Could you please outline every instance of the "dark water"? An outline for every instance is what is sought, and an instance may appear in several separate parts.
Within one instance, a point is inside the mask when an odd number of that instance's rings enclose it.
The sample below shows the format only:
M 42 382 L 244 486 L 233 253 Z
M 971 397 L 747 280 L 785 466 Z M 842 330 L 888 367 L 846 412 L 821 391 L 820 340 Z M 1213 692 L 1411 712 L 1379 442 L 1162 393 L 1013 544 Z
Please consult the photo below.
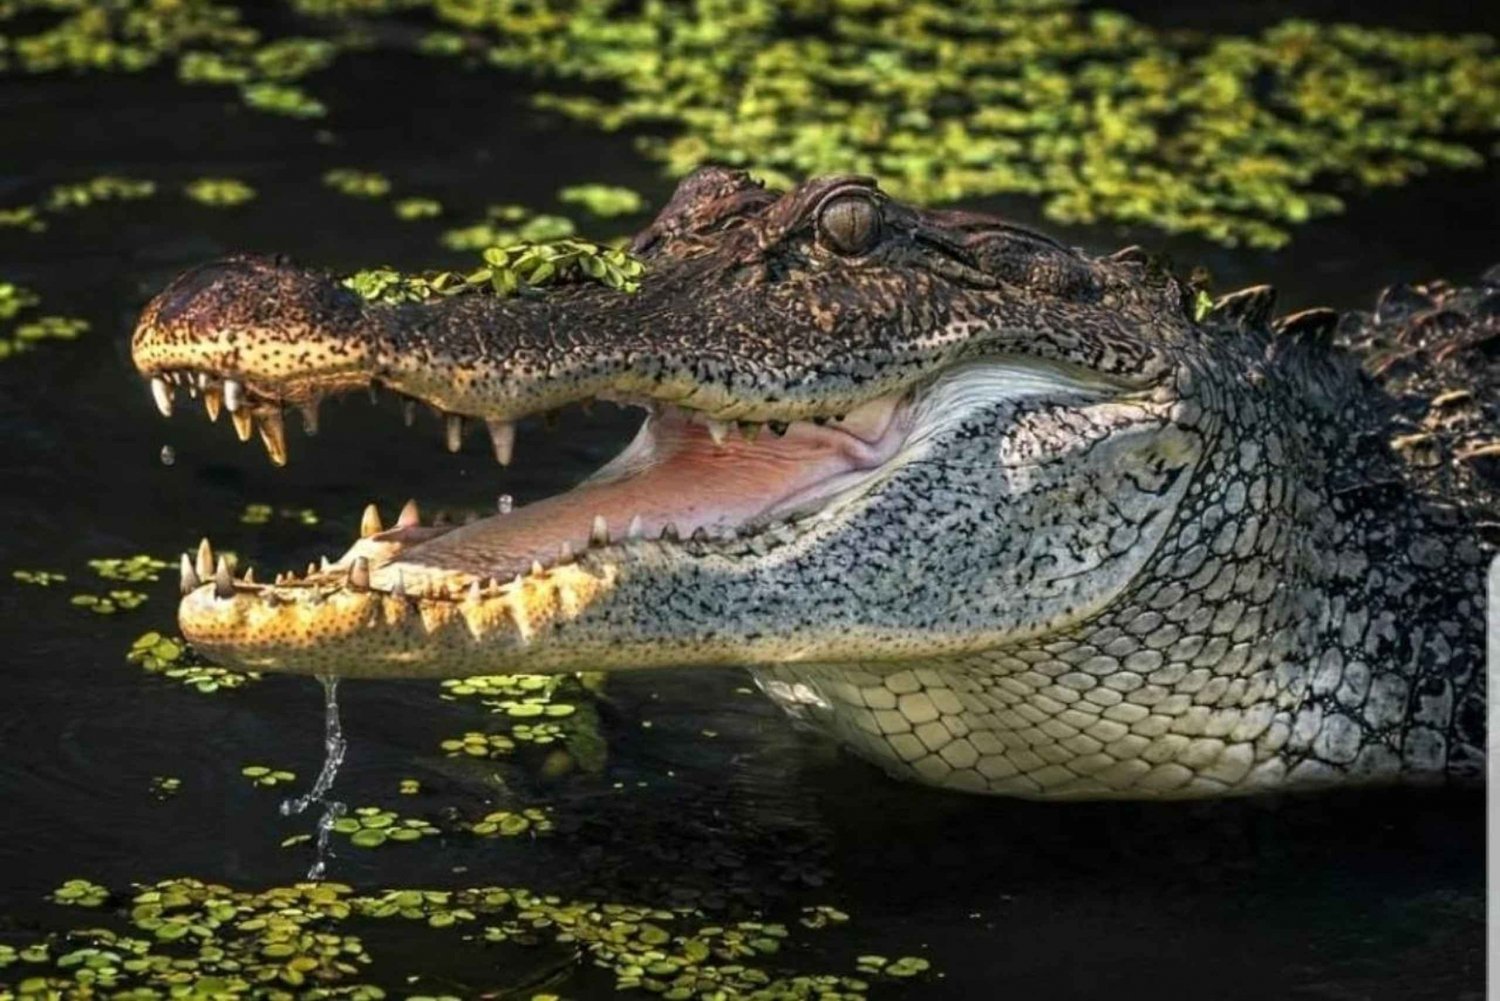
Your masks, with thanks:
M 523 502 L 566 488 L 620 446 L 629 430 L 619 415 L 571 416 L 554 432 L 523 425 L 516 466 L 499 471 L 476 437 L 459 457 L 444 453 L 436 421 L 406 432 L 394 410 L 351 400 L 325 407 L 321 437 L 294 440 L 288 469 L 191 412 L 163 422 L 128 366 L 127 335 L 140 304 L 180 268 L 231 249 L 275 250 L 334 267 L 451 264 L 435 236 L 495 201 L 546 207 L 561 184 L 601 179 L 638 188 L 658 203 L 670 189 L 621 137 L 596 136 L 528 110 L 518 82 L 412 57 L 345 61 L 320 90 L 360 96 L 339 106 L 333 135 L 238 108 L 226 94 L 151 79 L 9 80 L 0 89 L 0 205 L 36 200 L 51 184 L 107 172 L 155 178 L 166 191 L 203 174 L 243 177 L 261 196 L 238 210 L 209 210 L 172 195 L 55 218 L 48 234 L 0 233 L 0 277 L 38 290 L 45 309 L 88 317 L 92 333 L 0 364 L 0 626 L 5 641 L 0 706 L 0 943 L 81 920 L 40 900 L 63 879 L 83 876 L 112 886 L 185 874 L 252 888 L 299 880 L 310 858 L 278 843 L 313 822 L 279 816 L 276 793 L 251 789 L 238 772 L 248 762 L 292 768 L 305 788 L 321 760 L 320 691 L 312 680 L 272 678 L 236 692 L 202 696 L 124 663 L 129 642 L 147 629 L 171 630 L 176 572 L 167 574 L 141 609 L 105 618 L 68 605 L 69 594 L 98 587 L 85 560 L 145 552 L 171 557 L 206 534 L 260 568 L 292 567 L 347 546 L 364 503 L 376 499 L 389 516 L 408 495 L 432 509 L 488 509 L 501 491 Z M 347 683 L 341 692 L 351 750 L 335 791 L 343 800 L 427 813 L 512 797 L 553 806 L 562 832 L 538 841 L 447 839 L 339 855 L 330 875 L 360 886 L 518 884 L 567 895 L 633 895 L 794 916 L 800 904 L 833 903 L 853 915 L 849 926 L 809 937 L 785 961 L 796 968 L 851 971 L 857 953 L 924 954 L 941 976 L 875 989 L 883 997 L 1449 998 L 1478 997 L 1483 983 L 1483 821 L 1478 795 L 1394 791 L 1209 804 L 1048 806 L 938 794 L 894 783 L 796 726 L 744 688 L 745 676 L 715 669 L 614 676 L 596 706 L 609 753 L 603 774 L 541 778 L 534 754 L 482 771 L 456 769 L 436 751 L 439 740 L 487 725 L 477 706 L 438 701 L 433 683 Z M 1387 282 L 1440 275 L 1469 280 L 1499 257 L 1500 175 L 1493 167 L 1352 201 L 1348 215 L 1306 228 L 1282 254 L 1233 252 L 1144 232 L 1076 230 L 1061 235 L 1097 250 L 1139 241 L 1211 267 L 1221 287 L 1271 280 L 1286 307 L 1367 305 Z M 450 208 L 444 221 L 398 223 L 387 204 L 334 197 L 317 180 L 326 168 L 349 165 L 386 172 L 402 195 L 433 195 Z M 527 967 L 481 967 L 456 947 L 407 959 L 411 969 L 462 974 L 469 989 L 526 981 Z M 237 517 L 248 502 L 317 510 L 319 525 L 243 526 Z M 582 967 L 557 989 L 569 997 L 612 996 L 610 978 Z M 63 570 L 71 581 L 47 590 L 12 583 L 10 568 Z M 182 793 L 161 803 L 149 794 L 152 775 L 180 776 Z M 415 803 L 393 794 L 397 779 L 411 776 L 429 791 Z M 993 206 L 1033 222 L 1035 207 L 1003 200 Z M 176 448 L 175 466 L 157 461 L 164 443 Z

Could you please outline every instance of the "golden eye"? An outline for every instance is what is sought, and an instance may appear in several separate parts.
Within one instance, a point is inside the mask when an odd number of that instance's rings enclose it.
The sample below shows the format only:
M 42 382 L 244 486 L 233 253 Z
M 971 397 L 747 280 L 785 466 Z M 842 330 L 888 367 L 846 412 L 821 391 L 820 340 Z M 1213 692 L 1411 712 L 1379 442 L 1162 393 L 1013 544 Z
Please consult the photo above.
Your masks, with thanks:
M 850 255 L 862 254 L 871 249 L 879 238 L 880 220 L 877 208 L 870 199 L 857 195 L 846 195 L 831 199 L 822 206 L 819 217 L 820 230 L 826 242 L 839 253 Z

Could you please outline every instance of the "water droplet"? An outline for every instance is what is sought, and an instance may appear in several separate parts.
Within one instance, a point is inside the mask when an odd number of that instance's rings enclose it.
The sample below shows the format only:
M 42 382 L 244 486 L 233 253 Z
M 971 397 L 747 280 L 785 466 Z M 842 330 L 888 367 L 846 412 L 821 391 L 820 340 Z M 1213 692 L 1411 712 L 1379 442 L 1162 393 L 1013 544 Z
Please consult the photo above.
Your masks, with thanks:
M 163 445 L 160 451 L 159 456 L 161 464 L 169 467 L 175 464 L 176 458 L 175 449 L 170 445 Z
M 497 504 L 497 509 L 500 514 L 507 514 L 511 513 L 514 507 L 513 497 L 508 494 L 503 494 L 498 497 Z

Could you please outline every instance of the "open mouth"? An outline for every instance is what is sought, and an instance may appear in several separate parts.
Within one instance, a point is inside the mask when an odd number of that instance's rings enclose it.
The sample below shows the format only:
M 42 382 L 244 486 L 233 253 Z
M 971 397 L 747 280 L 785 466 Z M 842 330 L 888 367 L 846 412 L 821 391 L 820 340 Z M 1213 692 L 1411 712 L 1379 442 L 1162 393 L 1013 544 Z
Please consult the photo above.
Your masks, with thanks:
M 613 402 L 643 410 L 644 419 L 632 441 L 616 456 L 572 490 L 458 526 L 425 526 L 413 501 L 388 528 L 373 506 L 365 511 L 360 537 L 339 560 L 258 583 L 252 574 L 238 575 L 206 545 L 181 563 L 184 595 L 212 582 L 216 598 L 250 591 L 291 600 L 333 588 L 378 592 L 413 601 L 459 601 L 488 598 L 606 547 L 677 546 L 700 552 L 752 545 L 759 536 L 786 540 L 802 521 L 828 513 L 842 499 L 853 495 L 901 450 L 911 428 L 911 395 L 878 397 L 842 415 L 814 420 L 731 422 L 709 418 L 705 413 L 645 399 L 622 397 Z M 164 415 L 171 415 L 181 392 L 202 399 L 210 420 L 227 411 L 242 441 L 259 434 L 273 462 L 287 462 L 285 407 L 299 408 L 307 431 L 316 431 L 318 395 L 271 390 L 217 373 L 174 371 L 149 374 L 153 398 Z M 508 420 L 488 422 L 498 461 L 509 465 L 515 448 L 515 422 Z M 461 448 L 467 419 L 446 413 L 444 422 L 449 449 Z M 420 402 L 403 397 L 403 410 L 409 424 Z

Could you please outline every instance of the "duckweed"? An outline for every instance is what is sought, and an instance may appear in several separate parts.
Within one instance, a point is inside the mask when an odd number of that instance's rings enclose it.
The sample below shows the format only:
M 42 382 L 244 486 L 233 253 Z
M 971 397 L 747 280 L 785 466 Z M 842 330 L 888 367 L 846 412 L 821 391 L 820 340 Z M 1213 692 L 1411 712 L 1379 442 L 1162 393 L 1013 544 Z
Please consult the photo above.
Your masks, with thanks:
M 558 192 L 558 198 L 561 202 L 581 205 L 594 215 L 605 218 L 641 212 L 645 206 L 645 201 L 640 194 L 629 188 L 600 184 L 586 184 L 564 188 Z
M 90 611 L 97 614 L 114 614 L 120 611 L 134 610 L 148 599 L 144 593 L 122 589 L 110 591 L 103 595 L 87 594 L 76 594 L 70 598 L 70 604 Z
M 416 795 L 422 792 L 422 788 L 421 784 L 418 779 L 410 778 L 404 778 L 399 781 L 398 791 L 403 795 Z
M 138 664 L 147 671 L 179 682 L 203 694 L 210 694 L 221 690 L 238 688 L 260 679 L 261 675 L 254 672 L 240 672 L 213 666 L 201 661 L 181 638 L 164 636 L 158 632 L 152 631 L 143 634 L 135 640 L 126 656 L 127 661 Z
M 390 842 L 410 842 L 441 833 L 437 828 L 425 820 L 413 818 L 403 818 L 394 812 L 371 806 L 356 808 L 333 822 L 332 829 L 334 833 L 346 835 L 353 846 L 364 848 L 374 848 Z
M 0 337 L 0 360 L 28 351 L 43 341 L 66 341 L 75 340 L 89 329 L 89 322 L 80 318 L 56 315 L 43 315 L 29 318 L 15 327 L 10 338 Z M 31 290 L 8 282 L 0 284 L 0 321 L 14 319 L 40 305 L 40 298 Z
M 151 791 L 154 797 L 159 800 L 165 800 L 174 796 L 181 791 L 182 779 L 172 776 L 153 776 L 151 782 Z
M 126 558 L 101 558 L 89 560 L 88 564 L 101 578 L 129 582 L 155 582 L 159 580 L 161 572 L 171 565 L 167 562 L 145 554 L 139 554 Z
M 102 202 L 115 201 L 132 201 L 152 197 L 156 191 L 156 185 L 154 181 L 109 175 L 102 175 L 83 182 L 53 186 L 44 203 L 44 207 L 55 212 L 82 208 Z
M 391 181 L 379 173 L 348 168 L 337 168 L 326 172 L 322 177 L 325 185 L 342 194 L 352 197 L 371 199 L 383 198 L 392 191 Z
M 505 810 L 490 812 L 471 825 L 470 830 L 476 835 L 483 837 L 512 837 L 527 833 L 534 835 L 545 835 L 555 828 L 547 808 L 532 807 L 514 811 Z
M 21 312 L 36 305 L 40 302 L 40 297 L 33 291 L 9 282 L 0 282 L 0 320 L 9 320 Z
M 105 903 L 109 896 L 109 891 L 104 887 L 84 879 L 70 879 L 52 893 L 51 898 L 56 903 L 86 907 L 98 907 Z
M 239 518 L 240 523 L 248 525 L 267 525 L 275 518 L 294 522 L 309 527 L 320 524 L 320 517 L 315 510 L 310 508 L 276 507 L 262 503 L 251 503 L 246 505 Z
M 442 214 L 443 206 L 439 201 L 429 198 L 414 197 L 410 198 L 400 199 L 393 204 L 393 210 L 397 217 L 403 220 L 410 221 L 437 217 Z
M 19 582 L 43 587 L 47 587 L 67 580 L 67 576 L 61 573 L 43 570 L 27 570 L 20 569 L 12 571 L 12 578 Z
M 216 207 L 234 207 L 245 203 L 257 197 L 255 189 L 243 181 L 232 178 L 211 178 L 205 177 L 189 182 L 184 188 L 184 193 L 188 198 L 201 204 Z
M 296 777 L 295 773 L 262 765 L 247 765 L 241 769 L 241 775 L 251 780 L 254 785 L 267 788 L 295 781 Z
M 514 750 L 515 744 L 511 739 L 501 734 L 489 734 L 471 731 L 466 733 L 461 737 L 443 740 L 440 746 L 448 757 L 466 756 L 478 758 L 499 758 L 507 755 Z
M 624 292 L 636 292 L 645 265 L 624 251 L 581 240 L 570 239 L 538 244 L 521 244 L 487 249 L 483 255 L 484 266 L 465 274 L 444 271 L 410 276 L 391 269 L 366 269 L 344 278 L 342 284 L 368 300 L 391 304 L 459 294 L 479 293 L 510 296 L 528 287 L 537 287 L 567 281 L 593 281 Z

